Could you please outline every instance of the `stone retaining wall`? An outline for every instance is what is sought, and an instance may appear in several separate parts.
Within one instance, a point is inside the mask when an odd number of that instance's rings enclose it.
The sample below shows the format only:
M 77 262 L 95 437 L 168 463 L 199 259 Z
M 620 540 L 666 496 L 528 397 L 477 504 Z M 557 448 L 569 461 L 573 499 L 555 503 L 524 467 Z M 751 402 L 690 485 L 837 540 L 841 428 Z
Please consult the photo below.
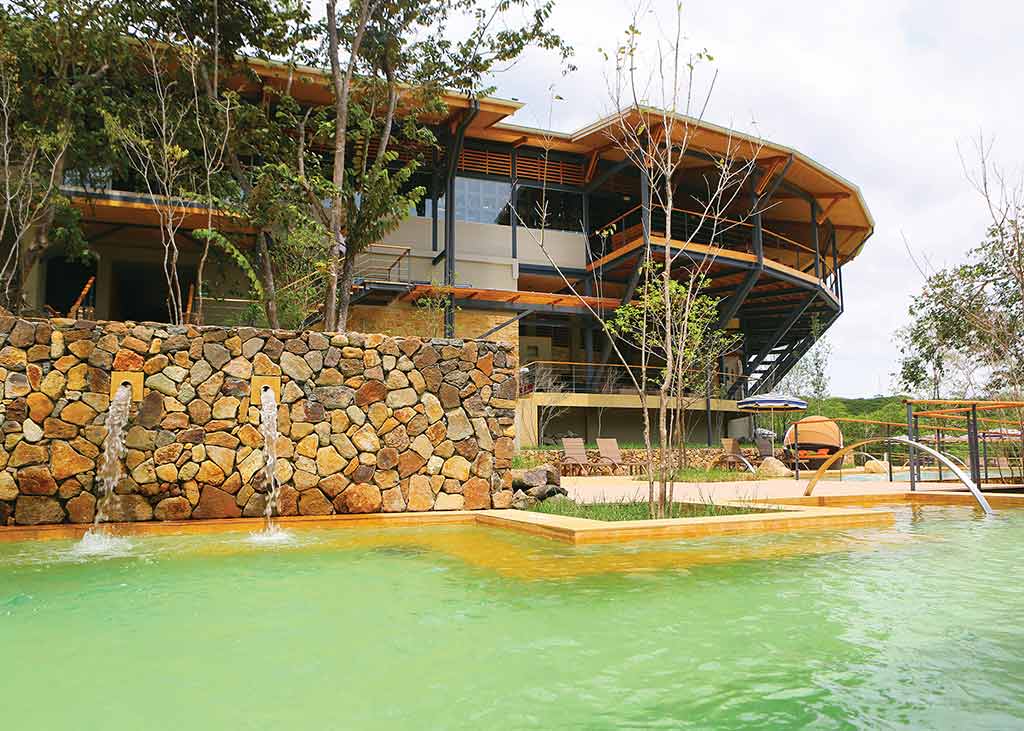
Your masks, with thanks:
M 0 525 L 92 521 L 96 505 L 96 467 L 106 434 L 104 425 L 113 370 L 143 373 L 143 400 L 133 405 L 128 424 L 125 473 L 107 510 L 111 521 L 259 516 L 264 512 L 266 487 L 258 407 L 249 402 L 251 376 L 281 376 L 277 475 L 282 485 L 280 513 L 314 515 L 342 512 L 414 511 L 508 507 L 512 497 L 510 468 L 513 449 L 516 357 L 512 346 L 500 343 L 328 333 L 65 320 L 30 320 L 0 318 L 0 362 L 4 440 L 0 454 Z

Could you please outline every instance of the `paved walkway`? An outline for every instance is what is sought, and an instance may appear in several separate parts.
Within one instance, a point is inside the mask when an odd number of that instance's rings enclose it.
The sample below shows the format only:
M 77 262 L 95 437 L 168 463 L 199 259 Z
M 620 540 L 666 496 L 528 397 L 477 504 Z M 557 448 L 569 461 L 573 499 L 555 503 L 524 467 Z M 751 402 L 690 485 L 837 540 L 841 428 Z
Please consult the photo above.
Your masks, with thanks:
M 754 481 L 691 483 L 676 483 L 674 495 L 678 501 L 708 498 L 718 501 L 733 500 L 758 500 L 783 497 L 794 497 L 803 495 L 807 485 L 807 480 L 796 481 L 792 477 Z M 646 499 L 647 483 L 624 476 L 589 476 L 585 477 L 562 477 L 561 484 L 566 488 L 573 499 L 582 502 L 627 499 L 631 498 Z M 909 490 L 909 482 L 889 482 L 885 480 L 858 480 L 854 481 L 822 480 L 815 486 L 814 495 L 846 495 L 892 493 L 902 493 Z

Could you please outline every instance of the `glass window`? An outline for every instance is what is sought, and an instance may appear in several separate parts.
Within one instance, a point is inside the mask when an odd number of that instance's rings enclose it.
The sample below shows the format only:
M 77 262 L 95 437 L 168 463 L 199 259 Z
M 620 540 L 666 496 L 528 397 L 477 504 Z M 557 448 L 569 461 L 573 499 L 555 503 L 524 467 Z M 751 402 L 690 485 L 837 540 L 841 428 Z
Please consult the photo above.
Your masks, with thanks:
M 511 196 L 511 182 L 463 177 L 456 177 L 455 184 L 456 220 L 506 225 L 510 224 L 507 206 Z M 439 215 L 445 215 L 445 202 L 443 198 L 438 201 Z
M 579 232 L 583 230 L 582 193 L 549 190 L 529 187 L 520 187 L 517 194 L 517 214 L 528 227 L 538 229 L 544 227 L 548 229 Z

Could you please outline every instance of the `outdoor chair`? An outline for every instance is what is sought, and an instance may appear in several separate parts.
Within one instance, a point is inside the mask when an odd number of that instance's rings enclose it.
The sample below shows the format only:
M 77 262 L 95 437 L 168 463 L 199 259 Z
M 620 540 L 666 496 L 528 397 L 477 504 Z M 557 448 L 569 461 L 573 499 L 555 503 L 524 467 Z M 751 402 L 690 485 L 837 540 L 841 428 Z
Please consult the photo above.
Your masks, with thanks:
M 584 470 L 591 471 L 595 465 L 590 462 L 587 456 L 583 438 L 562 438 L 563 456 L 559 466 L 560 474 L 567 476 L 574 472 L 578 475 L 584 475 Z
M 643 464 L 624 461 L 617 440 L 613 438 L 598 438 L 596 441 L 600 455 L 600 459 L 608 461 L 606 463 L 614 467 L 625 467 L 628 474 L 632 475 L 643 469 Z
M 747 463 L 743 457 L 738 439 L 722 437 L 721 441 L 723 453 L 716 458 L 712 464 L 712 466 L 723 464 L 731 468 L 736 465 L 741 469 L 747 469 Z
M 756 438 L 755 441 L 758 451 L 758 460 L 761 461 L 769 457 L 774 457 L 774 447 L 771 440 L 762 438 Z

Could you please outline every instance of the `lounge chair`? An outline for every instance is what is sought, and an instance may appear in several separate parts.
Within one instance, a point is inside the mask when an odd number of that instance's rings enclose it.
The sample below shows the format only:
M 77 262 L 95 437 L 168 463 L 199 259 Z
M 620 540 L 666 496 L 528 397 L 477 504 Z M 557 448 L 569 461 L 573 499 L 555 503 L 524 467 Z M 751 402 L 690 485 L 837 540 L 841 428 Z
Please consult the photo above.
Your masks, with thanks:
M 752 471 L 753 469 L 748 460 L 744 457 L 738 440 L 734 438 L 721 438 L 723 453 L 713 461 L 711 466 L 725 465 L 729 467 L 737 466 L 742 470 Z
M 567 476 L 574 472 L 579 475 L 583 475 L 584 470 L 590 470 L 594 467 L 587 457 L 583 438 L 562 438 L 563 456 L 559 466 L 560 474 Z
M 758 451 L 758 458 L 760 462 L 769 457 L 774 457 L 774 448 L 771 440 L 762 438 L 756 438 L 755 441 Z
M 644 464 L 628 462 L 624 461 L 618 444 L 616 439 L 612 438 L 598 438 L 596 441 L 600 455 L 599 459 L 606 460 L 598 465 L 608 464 L 614 467 L 625 467 L 629 475 L 637 474 L 639 470 L 643 470 Z

